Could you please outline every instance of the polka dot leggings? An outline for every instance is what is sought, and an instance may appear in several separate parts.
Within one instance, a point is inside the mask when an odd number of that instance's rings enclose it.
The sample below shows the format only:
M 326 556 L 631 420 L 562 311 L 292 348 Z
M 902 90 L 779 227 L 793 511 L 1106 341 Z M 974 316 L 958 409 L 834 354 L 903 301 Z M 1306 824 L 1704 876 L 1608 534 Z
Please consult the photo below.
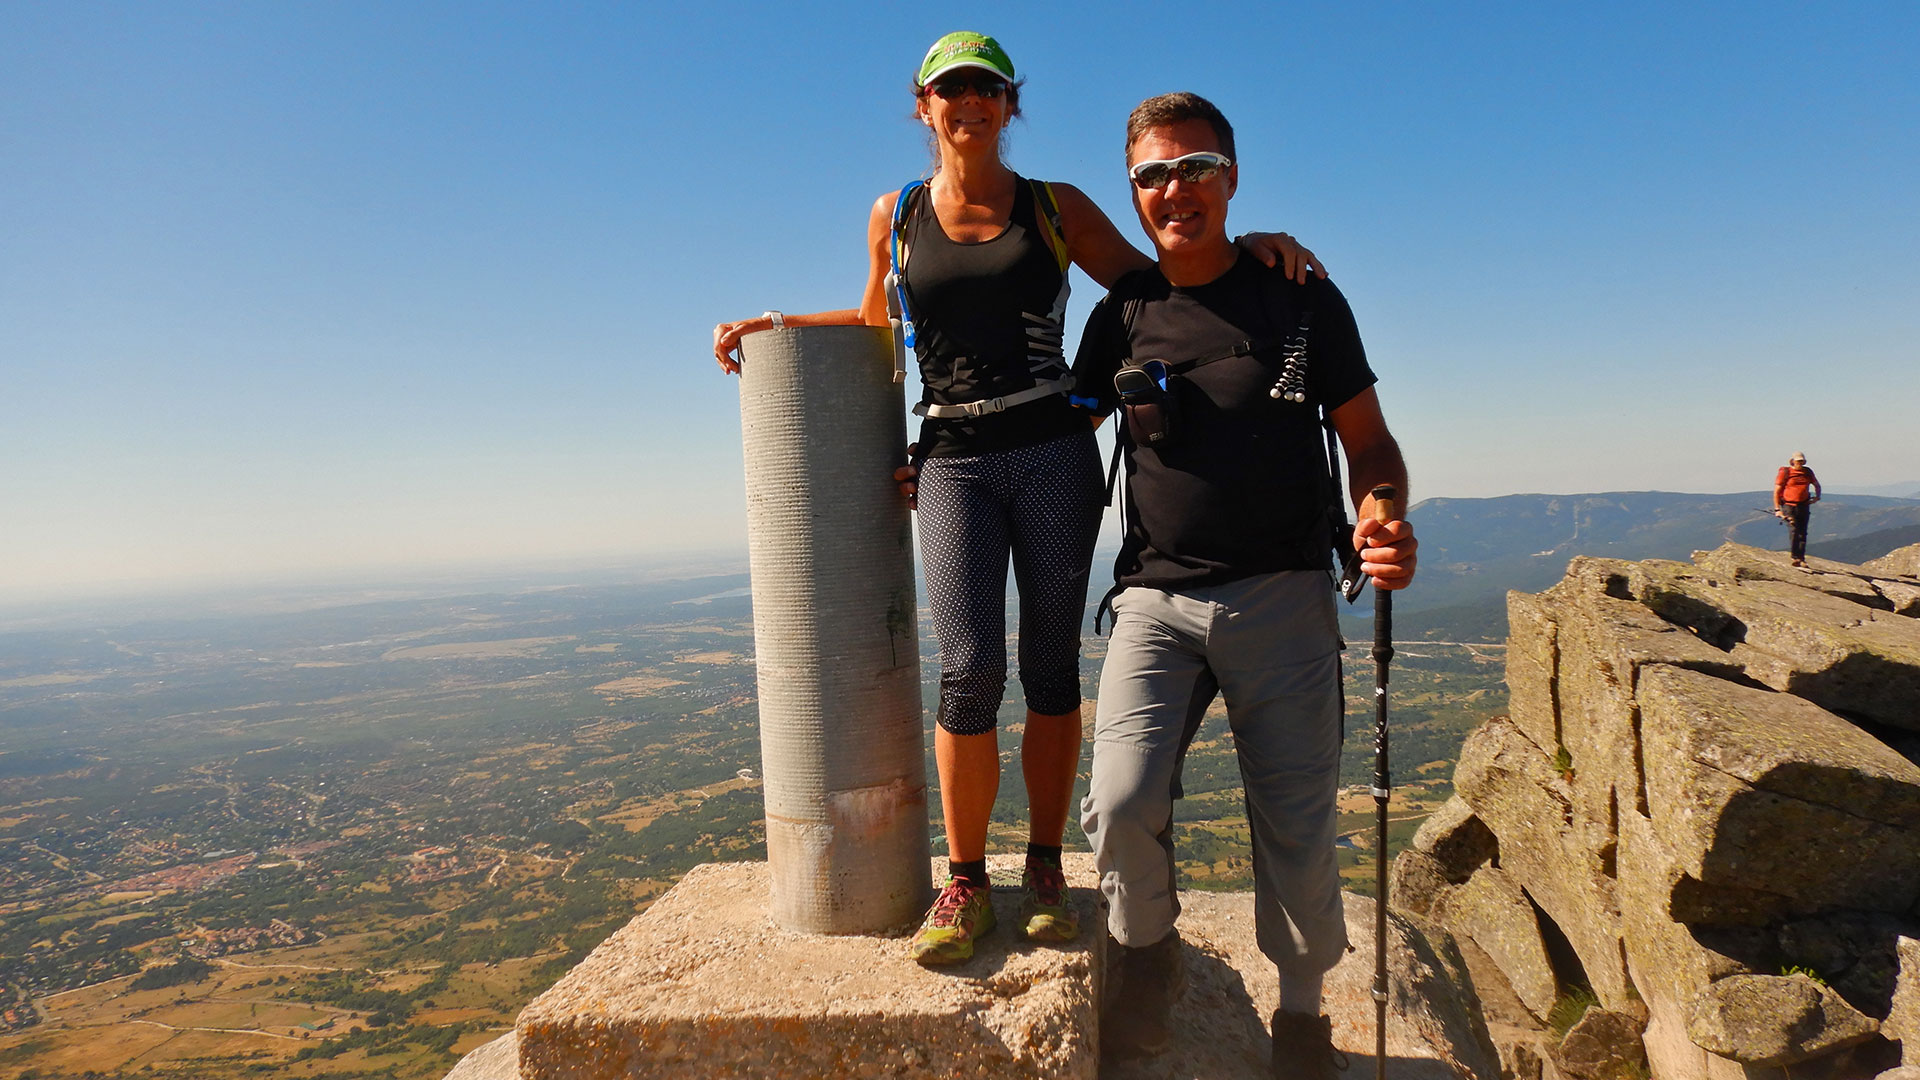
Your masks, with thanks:
M 1019 591 L 1019 673 L 1029 711 L 1058 716 L 1079 707 L 1079 647 L 1092 551 L 1103 506 L 1103 476 L 1091 430 L 1028 447 L 973 456 L 928 458 L 918 480 L 918 513 L 923 565 L 941 661 L 939 725 L 957 736 L 993 731 L 1007 676 L 1005 593 L 1009 554 Z

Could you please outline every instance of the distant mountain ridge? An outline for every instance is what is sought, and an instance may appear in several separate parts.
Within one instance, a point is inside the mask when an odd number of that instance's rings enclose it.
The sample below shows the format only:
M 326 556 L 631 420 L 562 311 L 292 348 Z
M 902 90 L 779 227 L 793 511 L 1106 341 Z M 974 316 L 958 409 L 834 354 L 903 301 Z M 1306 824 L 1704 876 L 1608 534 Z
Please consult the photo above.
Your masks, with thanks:
M 1920 480 L 1909 480 L 1890 484 L 1851 487 L 1845 485 L 1831 486 L 1826 489 L 1833 495 L 1850 495 L 1854 494 L 1880 496 L 1887 496 L 1910 499 L 1920 499 Z
M 1435 498 L 1414 505 L 1410 514 L 1421 540 L 1419 582 L 1395 601 L 1397 610 L 1411 612 L 1447 607 L 1496 608 L 1507 590 L 1540 591 L 1561 579 L 1572 556 L 1583 555 L 1638 560 L 1653 558 L 1686 559 L 1693 551 L 1712 549 L 1729 540 L 1764 548 L 1785 548 L 1785 526 L 1770 514 L 1771 491 L 1727 494 L 1699 494 L 1652 491 L 1554 495 L 1522 494 L 1483 499 Z M 1920 529 L 1920 500 L 1864 495 L 1831 495 L 1820 502 L 1811 516 L 1810 543 L 1820 545 L 1883 533 L 1888 535 L 1845 549 L 1846 554 L 1869 559 L 1908 542 L 1909 530 Z
M 1891 528 L 1842 539 L 1808 544 L 1808 554 L 1840 562 L 1859 564 L 1878 558 L 1896 549 L 1920 543 L 1920 525 Z

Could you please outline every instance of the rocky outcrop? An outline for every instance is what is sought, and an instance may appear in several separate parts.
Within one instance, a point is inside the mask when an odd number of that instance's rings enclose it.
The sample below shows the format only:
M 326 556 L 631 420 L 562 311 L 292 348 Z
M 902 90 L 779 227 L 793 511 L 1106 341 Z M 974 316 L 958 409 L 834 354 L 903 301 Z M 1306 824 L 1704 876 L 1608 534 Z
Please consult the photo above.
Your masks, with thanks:
M 1829 988 L 1804 975 L 1773 976 L 1741 974 L 1718 980 L 1695 999 L 1687 1028 L 1689 1037 L 1700 1047 L 1747 1065 L 1764 1068 L 1794 1065 L 1865 1041 L 1875 1035 L 1878 1025 L 1851 1007 Z
M 1898 549 L 1878 559 L 1870 560 L 1862 565 L 1862 569 L 1877 575 L 1915 579 L 1920 579 L 1920 543 Z
M 1634 1075 L 1645 1059 L 1640 1034 L 1645 1022 L 1644 1014 L 1622 1013 L 1591 1006 L 1569 1029 L 1550 1055 L 1559 1071 L 1584 1080 L 1611 1080 Z
M 1631 1075 L 1638 1055 L 1659 1080 L 1756 1076 L 1862 1076 L 1892 1065 L 1889 1042 L 1907 1021 L 1895 1002 L 1920 1001 L 1920 973 L 1901 977 L 1901 934 L 1920 936 L 1920 716 L 1920 586 L 1920 547 L 1864 568 L 1817 560 L 1800 570 L 1779 554 L 1730 544 L 1686 563 L 1574 559 L 1564 580 L 1544 593 L 1509 595 L 1509 715 L 1492 719 L 1464 743 L 1454 782 L 1461 805 L 1417 837 L 1395 866 L 1402 903 L 1423 910 L 1486 955 L 1540 1027 L 1519 1029 L 1501 1049 L 1509 1074 L 1540 1055 L 1525 1047 L 1548 1041 L 1539 1075 Z M 1567 1029 L 1575 988 L 1598 1001 Z M 1463 843 L 1477 821 L 1493 844 Z M 1541 1035 L 1551 1012 L 1565 1036 Z M 1894 991 L 1902 977 L 1916 985 L 1909 1000 Z

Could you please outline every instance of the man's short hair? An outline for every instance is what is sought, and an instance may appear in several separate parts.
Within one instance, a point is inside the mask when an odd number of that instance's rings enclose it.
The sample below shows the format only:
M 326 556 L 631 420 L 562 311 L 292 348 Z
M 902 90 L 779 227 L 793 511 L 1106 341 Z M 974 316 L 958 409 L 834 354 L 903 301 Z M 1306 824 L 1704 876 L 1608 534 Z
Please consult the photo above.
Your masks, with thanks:
M 1148 98 L 1133 109 L 1127 124 L 1126 152 L 1130 159 L 1131 147 L 1152 128 L 1172 126 L 1192 120 L 1203 120 L 1212 128 L 1222 152 L 1230 159 L 1238 161 L 1231 125 L 1217 107 L 1199 95 L 1188 92 L 1176 92 Z

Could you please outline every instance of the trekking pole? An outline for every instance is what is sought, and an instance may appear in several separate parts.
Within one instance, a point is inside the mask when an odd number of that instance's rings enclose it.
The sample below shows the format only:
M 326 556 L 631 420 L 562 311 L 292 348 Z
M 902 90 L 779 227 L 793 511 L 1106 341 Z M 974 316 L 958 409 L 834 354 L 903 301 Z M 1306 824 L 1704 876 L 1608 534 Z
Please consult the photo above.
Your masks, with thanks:
M 1390 790 L 1387 686 L 1392 649 L 1392 591 L 1376 587 L 1374 591 L 1374 642 L 1371 655 L 1376 665 L 1376 706 L 1375 765 L 1372 792 L 1377 808 L 1375 969 L 1373 996 L 1376 1007 L 1376 1080 L 1386 1080 L 1386 1021 L 1388 998 L 1388 978 L 1386 962 L 1388 883 L 1387 837 Z M 1395 519 L 1396 489 L 1388 484 L 1372 488 L 1375 520 L 1383 525 Z

